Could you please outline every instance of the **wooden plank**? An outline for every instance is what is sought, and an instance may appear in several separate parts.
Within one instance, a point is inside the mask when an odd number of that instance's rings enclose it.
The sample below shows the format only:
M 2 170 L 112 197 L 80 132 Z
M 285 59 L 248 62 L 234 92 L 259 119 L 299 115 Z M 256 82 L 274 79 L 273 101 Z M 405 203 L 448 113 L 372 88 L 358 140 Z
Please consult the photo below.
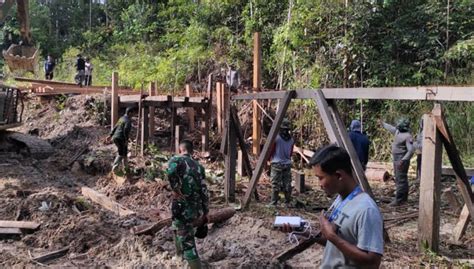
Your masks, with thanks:
M 0 220 L 0 228 L 17 228 L 24 229 L 35 230 L 39 228 L 40 224 L 40 223 L 29 221 L 12 221 Z
M 149 131 L 148 137 L 152 137 L 154 136 L 155 126 L 155 107 L 153 106 L 149 106 L 149 124 L 148 122 L 149 129 L 148 127 Z M 149 88 L 149 96 L 155 96 L 156 94 L 156 86 L 155 82 L 151 82 Z
M 456 173 L 452 167 L 444 166 L 442 168 L 442 175 L 447 175 L 456 176 Z M 465 170 L 467 177 L 471 177 L 474 176 L 474 168 L 465 168 Z
M 69 247 L 66 247 L 61 249 L 47 253 L 43 255 L 33 258 L 32 260 L 39 263 L 44 263 L 58 258 L 62 257 L 67 254 L 68 250 L 69 252 Z
M 217 129 L 219 134 L 221 134 L 223 132 L 222 119 L 223 115 L 222 114 L 222 95 L 221 90 L 222 92 L 221 84 L 222 83 L 218 82 L 216 84 L 216 102 L 217 114 L 216 118 L 217 122 Z
M 329 110 L 331 113 L 337 127 L 339 135 L 344 147 L 348 153 L 350 157 L 353 171 L 356 178 L 362 189 L 373 198 L 375 198 L 370 186 L 365 175 L 365 172 L 359 158 L 357 154 L 350 138 L 348 134 L 345 126 L 341 118 L 335 103 L 332 99 L 329 103 Z
M 462 210 L 458 221 L 453 231 L 453 238 L 455 242 L 459 242 L 462 237 L 466 231 L 467 228 L 469 224 L 470 216 L 468 208 L 466 204 L 465 203 Z
M 259 92 L 261 88 L 262 84 L 261 66 L 262 62 L 261 37 L 260 32 L 255 32 L 253 36 L 253 92 Z M 261 129 L 261 124 L 260 120 L 261 116 L 261 113 L 258 107 L 258 101 L 254 100 L 252 105 L 253 109 L 252 120 L 252 151 L 255 156 L 259 155 L 260 153 Z
M 187 111 L 189 126 L 189 131 L 194 131 L 195 127 L 195 112 L 194 108 L 188 108 Z M 186 96 L 188 97 L 192 97 L 192 90 L 190 85 L 188 84 L 187 83 L 185 87 L 186 91 Z
M 230 106 L 230 111 L 233 125 L 235 129 L 235 133 L 240 146 L 240 150 L 242 154 L 242 157 L 243 167 L 246 172 L 246 175 L 251 179 L 253 174 L 252 167 L 250 161 L 249 156 L 246 145 L 242 130 L 240 121 L 238 117 L 238 113 L 236 107 L 233 105 Z M 257 189 L 255 189 L 254 194 L 256 201 L 259 201 L 259 197 Z
M 261 154 L 260 153 L 259 158 L 248 187 L 244 197 L 243 204 L 243 208 L 248 207 L 250 201 L 251 195 L 254 191 L 260 177 L 262 173 L 264 165 L 268 158 L 270 154 L 270 148 L 279 131 L 280 125 L 283 119 L 287 109 L 295 92 L 293 91 L 287 91 L 286 96 L 281 100 L 279 108 L 276 116 L 272 126 Z
M 170 127 L 171 131 L 170 148 L 171 153 L 173 151 L 175 151 L 176 153 L 177 149 L 175 143 L 175 137 L 176 135 L 175 130 L 177 123 L 177 110 L 173 103 L 171 109 L 171 122 Z
M 237 146 L 236 141 L 235 128 L 232 123 L 230 116 L 230 111 L 228 106 L 226 111 L 227 117 L 226 128 L 228 128 L 227 133 L 228 138 L 226 148 L 227 146 L 227 153 L 225 157 L 225 180 L 224 185 L 226 201 L 231 203 L 235 202 L 236 173 L 236 168 Z
M 440 137 L 436 127 L 436 124 L 432 116 L 425 114 L 423 117 L 423 136 L 422 159 L 420 187 L 419 208 L 418 233 L 419 248 L 421 252 L 427 245 L 432 251 L 437 252 L 439 248 L 440 204 L 440 187 L 442 156 L 442 150 Z
M 472 216 L 474 216 L 474 195 L 471 186 L 455 143 L 444 117 L 441 105 L 436 103 L 432 112 L 437 128 L 442 135 L 440 137 L 452 166 L 456 174 L 455 174 L 457 185 L 469 212 L 468 216 L 467 221 L 463 222 L 467 227 L 469 220 L 472 220 Z M 458 236 L 455 240 L 460 240 L 466 228 L 458 230 L 462 233 L 455 235 Z
M 238 150 L 237 155 L 237 166 L 236 171 L 237 169 L 237 174 L 242 177 L 246 176 L 246 170 L 244 169 L 243 158 L 242 150 Z
M 86 187 L 82 187 L 81 190 L 82 195 L 90 199 L 94 202 L 100 205 L 104 208 L 116 214 L 121 217 L 127 216 L 130 215 L 135 214 L 135 212 L 118 203 L 105 195 L 98 192 L 90 188 Z
M 119 106 L 118 87 L 118 81 L 119 77 L 118 76 L 118 72 L 113 72 L 112 77 L 112 81 L 111 108 L 111 130 L 113 129 L 115 125 L 119 118 Z
M 142 109 L 141 129 L 142 129 L 140 133 L 141 133 L 141 156 L 144 156 L 145 152 L 145 148 L 148 143 L 149 137 L 149 107 L 144 106 Z
M 444 101 L 474 101 L 474 86 L 455 87 L 451 86 L 420 86 L 418 87 L 390 87 L 368 88 L 328 88 L 320 89 L 324 94 L 327 99 L 350 99 L 397 100 L 421 100 Z M 269 99 L 281 99 L 285 91 L 265 91 L 265 92 L 234 95 L 231 100 L 246 100 Z M 296 93 L 295 99 L 312 99 L 314 89 L 309 89 L 305 90 L 297 90 Z
M 0 227 L 0 235 L 10 236 L 11 235 L 22 235 L 22 233 L 20 229 L 18 228 L 6 228 Z

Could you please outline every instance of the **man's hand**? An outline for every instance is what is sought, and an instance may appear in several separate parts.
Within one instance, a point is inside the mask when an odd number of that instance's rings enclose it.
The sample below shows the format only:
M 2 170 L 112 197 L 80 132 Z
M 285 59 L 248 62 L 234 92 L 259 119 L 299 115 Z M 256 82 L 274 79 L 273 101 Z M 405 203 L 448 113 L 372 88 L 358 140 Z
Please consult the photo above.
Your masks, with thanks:
M 397 167 L 400 171 L 401 170 L 403 165 L 405 164 L 403 163 L 407 160 L 400 160 L 397 165 Z
M 289 233 L 293 231 L 293 229 L 289 223 L 284 223 L 282 227 L 280 227 L 280 229 L 282 232 Z
M 173 191 L 172 194 L 174 199 L 177 200 L 181 200 L 185 198 L 185 196 L 179 191 Z
M 111 137 L 109 136 L 108 135 L 105 139 L 104 143 L 106 144 L 110 144 L 111 142 Z
M 320 226 L 321 232 L 324 237 L 325 238 L 330 241 L 331 241 L 331 238 L 333 238 L 338 235 L 336 235 L 336 225 L 333 223 L 329 222 L 329 221 L 324 214 L 324 211 L 322 211 L 320 217 L 319 216 Z
M 383 125 L 383 121 L 381 119 L 377 119 L 378 126 L 379 125 Z

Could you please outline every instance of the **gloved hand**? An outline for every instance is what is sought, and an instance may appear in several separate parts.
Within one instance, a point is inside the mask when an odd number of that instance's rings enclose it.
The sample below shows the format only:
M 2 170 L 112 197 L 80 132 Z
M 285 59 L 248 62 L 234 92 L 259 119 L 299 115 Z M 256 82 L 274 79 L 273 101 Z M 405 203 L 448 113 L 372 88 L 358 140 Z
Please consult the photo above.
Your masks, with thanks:
M 195 234 L 195 237 L 202 239 L 206 237 L 208 233 L 208 228 L 207 224 L 203 224 L 202 226 L 197 227 Z

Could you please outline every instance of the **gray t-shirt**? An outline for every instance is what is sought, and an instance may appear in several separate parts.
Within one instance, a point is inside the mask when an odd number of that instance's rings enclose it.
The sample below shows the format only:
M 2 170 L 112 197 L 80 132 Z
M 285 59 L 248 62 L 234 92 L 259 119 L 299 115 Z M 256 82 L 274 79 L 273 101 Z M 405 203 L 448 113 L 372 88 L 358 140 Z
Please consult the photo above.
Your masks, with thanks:
M 333 222 L 337 227 L 337 235 L 360 249 L 365 251 L 377 253 L 382 255 L 384 247 L 383 234 L 383 219 L 378 207 L 370 196 L 366 193 L 362 192 L 346 203 L 340 210 L 340 212 Z M 327 241 L 323 255 L 320 268 L 324 269 L 335 268 L 361 268 L 355 262 L 345 257 L 339 249 L 329 241 Z

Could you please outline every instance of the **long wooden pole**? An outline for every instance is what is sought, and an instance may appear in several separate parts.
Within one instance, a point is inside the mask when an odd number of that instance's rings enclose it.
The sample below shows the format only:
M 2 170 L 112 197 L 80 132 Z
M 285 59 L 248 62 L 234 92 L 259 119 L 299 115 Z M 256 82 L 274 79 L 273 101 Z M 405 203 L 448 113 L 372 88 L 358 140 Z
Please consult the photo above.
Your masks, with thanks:
M 253 48 L 253 88 L 254 92 L 259 92 L 261 88 L 262 84 L 261 75 L 261 61 L 262 63 L 261 54 L 261 41 L 260 32 L 254 33 Z M 257 155 L 261 154 L 260 153 L 261 126 L 260 121 L 261 114 L 258 107 L 257 100 L 253 100 L 253 116 L 252 125 L 253 127 L 252 144 L 253 145 L 252 150 L 253 154 Z
M 112 97 L 111 104 L 111 130 L 113 129 L 119 118 L 119 103 L 118 90 L 119 92 L 118 85 L 118 81 L 119 77 L 118 72 L 113 72 L 112 75 L 112 94 L 111 99 Z

